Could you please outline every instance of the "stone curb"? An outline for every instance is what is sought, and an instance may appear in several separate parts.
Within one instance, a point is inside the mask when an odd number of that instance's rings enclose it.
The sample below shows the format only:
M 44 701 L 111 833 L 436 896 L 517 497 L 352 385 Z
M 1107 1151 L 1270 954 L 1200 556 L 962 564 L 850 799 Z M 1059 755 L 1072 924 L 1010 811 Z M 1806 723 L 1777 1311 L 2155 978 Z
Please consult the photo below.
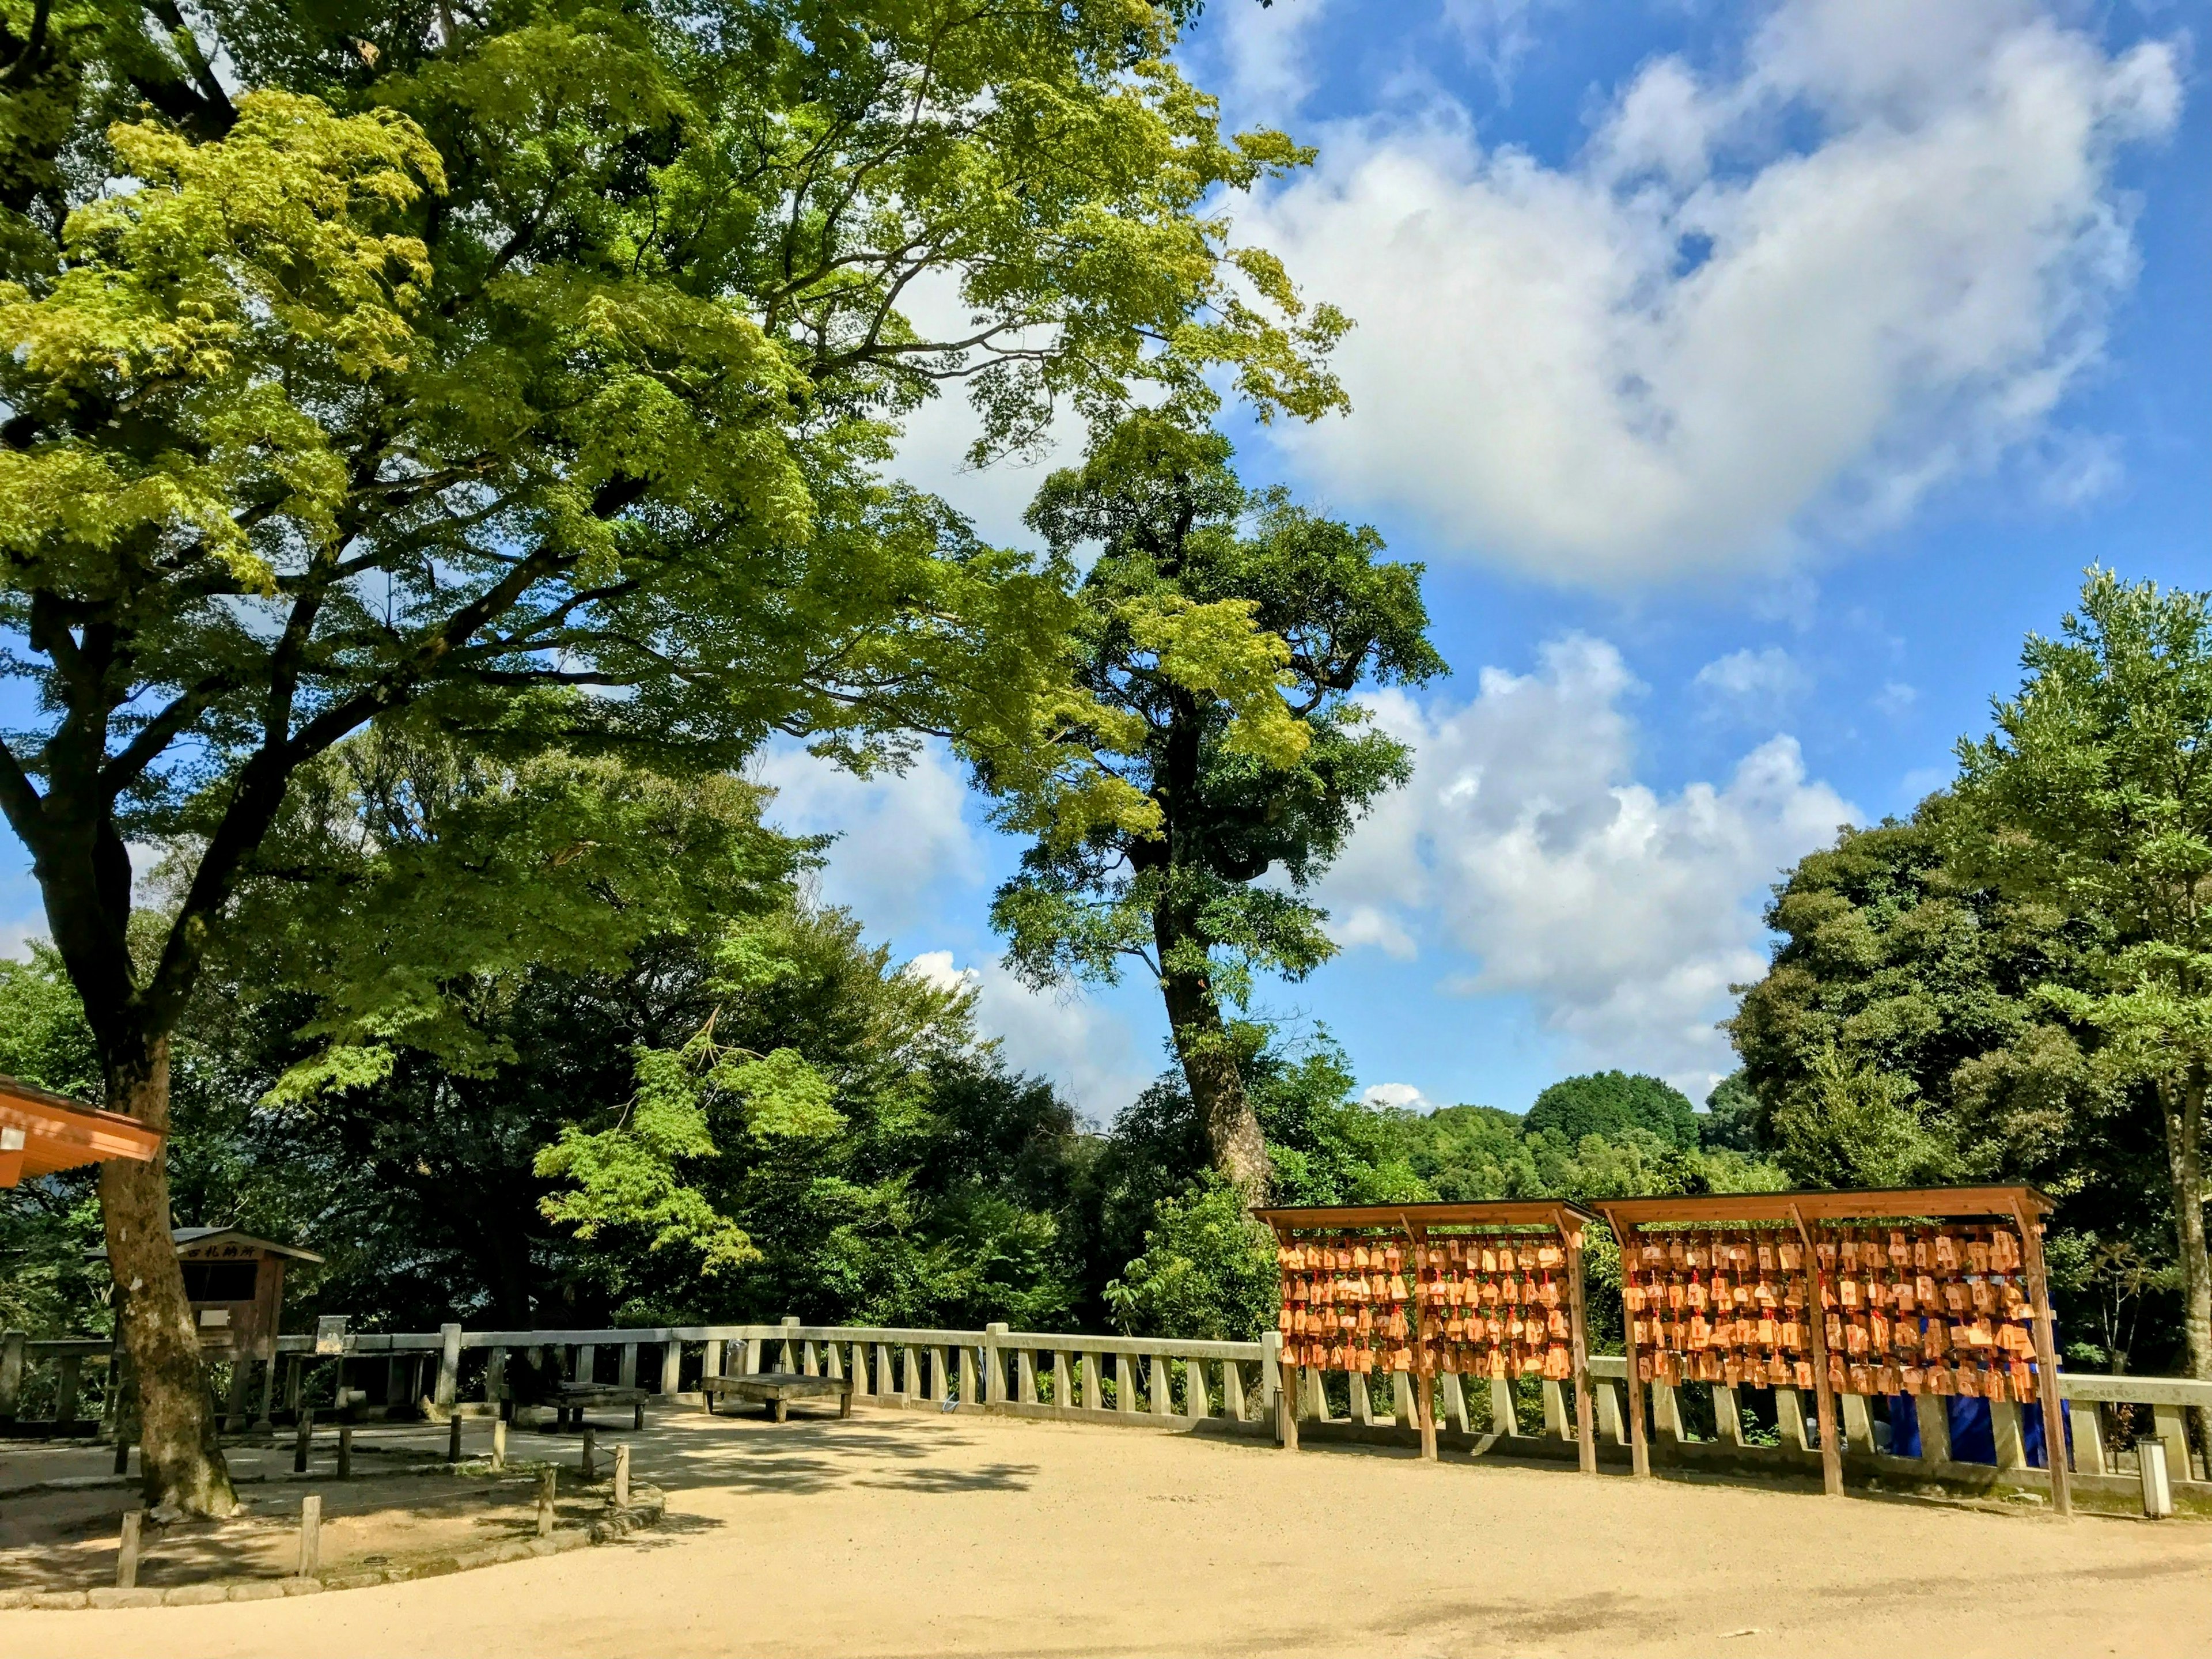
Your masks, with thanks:
M 630 1508 L 582 1527 L 557 1531 L 550 1536 L 512 1540 L 397 1566 L 302 1578 L 231 1580 L 170 1587 L 47 1591 L 0 1590 L 0 1610 L 110 1609 L 196 1606 L 262 1601 L 376 1586 L 448 1575 L 527 1559 L 547 1557 L 617 1540 L 660 1524 L 665 1515 L 665 1495 L 643 1488 Z

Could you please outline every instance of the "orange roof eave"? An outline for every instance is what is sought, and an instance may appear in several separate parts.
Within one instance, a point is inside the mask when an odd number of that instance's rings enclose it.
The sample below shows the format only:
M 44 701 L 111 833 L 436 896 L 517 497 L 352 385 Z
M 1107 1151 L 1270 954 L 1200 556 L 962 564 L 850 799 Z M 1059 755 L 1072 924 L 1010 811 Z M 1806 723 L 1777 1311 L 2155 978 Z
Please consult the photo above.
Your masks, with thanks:
M 164 1134 L 133 1118 L 61 1097 L 9 1078 L 0 1077 L 0 1186 L 14 1186 L 22 1176 L 37 1176 L 88 1164 L 118 1159 L 150 1163 L 159 1153 Z M 21 1137 L 18 1148 L 4 1145 Z

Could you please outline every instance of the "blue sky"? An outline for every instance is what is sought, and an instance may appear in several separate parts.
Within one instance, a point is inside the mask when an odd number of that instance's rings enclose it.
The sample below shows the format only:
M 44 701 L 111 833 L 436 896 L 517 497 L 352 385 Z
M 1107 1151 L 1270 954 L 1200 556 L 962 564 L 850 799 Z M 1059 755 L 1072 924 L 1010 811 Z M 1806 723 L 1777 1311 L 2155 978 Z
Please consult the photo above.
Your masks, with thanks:
M 1279 125 L 1321 149 L 1316 167 L 1234 208 L 1242 234 L 1276 249 L 1310 295 L 1340 303 L 1359 325 L 1339 356 L 1353 411 L 1290 433 L 1231 417 L 1246 475 L 1381 529 L 1396 556 L 1425 561 L 1435 636 L 1454 676 L 1376 711 L 1418 750 L 1414 784 L 1377 811 L 1322 890 L 1344 951 L 1307 983 L 1269 988 L 1267 1011 L 1327 1024 L 1379 1098 L 1522 1107 L 1550 1080 L 1594 1066 L 1659 1072 L 1698 1095 L 1732 1063 L 1715 1024 L 1766 954 L 1758 907 L 1782 867 L 1850 821 L 1902 811 L 1948 775 L 1950 748 L 2015 681 L 2021 636 L 2054 626 L 2092 560 L 2165 583 L 2212 586 L 2212 105 L 2204 94 L 2203 5 L 1809 0 L 1724 5 L 1696 0 L 1452 0 L 1382 7 L 1346 0 L 1216 0 L 1185 42 L 1186 65 L 1237 125 Z M 1163 1065 L 1164 1024 L 1150 985 L 1039 998 L 1005 975 L 984 911 L 1013 851 L 984 830 L 957 773 L 933 757 L 899 781 L 862 785 L 786 752 L 763 763 L 792 828 L 842 831 L 823 886 L 926 971 L 971 976 L 986 1030 L 1104 1119 Z M 1045 465 L 963 472 L 963 413 L 942 405 L 916 425 L 902 465 L 1006 541 Z M 20 848 L 0 843 L 0 947 L 39 926 Z

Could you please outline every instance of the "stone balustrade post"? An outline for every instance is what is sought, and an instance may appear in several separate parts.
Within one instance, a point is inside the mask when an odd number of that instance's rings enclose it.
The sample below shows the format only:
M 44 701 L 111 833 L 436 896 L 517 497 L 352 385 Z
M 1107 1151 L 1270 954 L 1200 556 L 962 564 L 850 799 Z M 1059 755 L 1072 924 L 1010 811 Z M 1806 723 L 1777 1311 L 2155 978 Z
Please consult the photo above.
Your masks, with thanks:
M 1006 1404 L 1006 1376 L 1003 1341 L 1010 1328 L 1001 1321 L 987 1323 L 983 1346 L 985 1405 Z
M 463 1328 L 458 1322 L 447 1322 L 441 1325 L 441 1349 L 433 1401 L 440 1414 L 435 1420 L 443 1420 L 458 1402 Z

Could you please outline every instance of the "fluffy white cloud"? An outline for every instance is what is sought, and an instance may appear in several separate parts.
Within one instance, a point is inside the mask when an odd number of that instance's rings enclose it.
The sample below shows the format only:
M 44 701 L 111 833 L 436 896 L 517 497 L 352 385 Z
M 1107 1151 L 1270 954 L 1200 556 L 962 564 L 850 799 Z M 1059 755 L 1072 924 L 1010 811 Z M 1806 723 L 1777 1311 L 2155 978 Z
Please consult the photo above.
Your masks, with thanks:
M 1363 1099 L 1367 1105 L 1376 1108 L 1408 1109 L 1425 1113 L 1435 1109 L 1436 1103 L 1428 1099 L 1418 1086 L 1401 1082 L 1371 1085 L 1363 1091 Z
M 1477 966 L 1449 985 L 1465 994 L 1522 994 L 1589 1065 L 1659 1072 L 1698 1099 L 1732 1064 L 1725 1038 L 1712 1027 L 1729 1010 L 1728 984 L 1757 978 L 1765 965 L 1759 909 L 1778 871 L 1857 815 L 1832 788 L 1807 778 L 1796 740 L 1778 736 L 1745 754 L 1724 783 L 1693 782 L 1668 795 L 1634 779 L 1635 728 L 1622 703 L 1639 689 L 1615 648 L 1580 635 L 1547 644 L 1532 675 L 1485 668 L 1473 702 L 1423 708 L 1397 691 L 1371 700 L 1378 721 L 1417 749 L 1415 781 L 1360 829 L 1321 890 L 1343 942 L 1410 951 L 1434 940 L 1474 955 Z
M 905 971 L 945 988 L 975 990 L 976 1027 L 985 1036 L 998 1039 L 1003 1057 L 1014 1069 L 1048 1079 L 1092 1121 L 1107 1123 L 1151 1081 L 1158 1068 L 1144 1066 L 1136 1034 L 1111 1011 L 1078 994 L 1040 994 L 1029 990 L 994 960 L 966 969 L 957 966 L 952 951 L 923 952 L 908 963 Z
M 1776 720 L 1796 698 L 1809 687 L 1810 677 L 1788 652 L 1776 646 L 1756 651 L 1746 647 L 1705 664 L 1694 677 L 1693 686 L 1703 699 L 1706 714 L 1750 723 Z
M 1481 142 L 1466 107 L 1431 92 L 1411 108 L 1322 128 L 1321 165 L 1244 210 L 1242 230 L 1282 253 L 1308 291 L 1341 302 L 1360 325 L 1339 353 L 1355 412 L 1279 438 L 1305 479 L 1345 505 L 1394 507 L 1425 520 L 1443 541 L 1553 580 L 1603 586 L 1780 565 L 1809 534 L 1844 537 L 1899 520 L 1938 483 L 2021 454 L 2061 501 L 2108 484 L 2118 463 L 2100 442 L 2055 428 L 2061 398 L 2102 350 L 2105 313 L 2136 267 L 2125 202 L 2112 180 L 2118 150 L 2172 131 L 2181 99 L 2176 47 L 2152 42 L 2118 56 L 2024 0 L 1930 6 L 1916 0 L 1784 0 L 1722 72 L 1669 56 L 1648 62 L 1601 111 L 1583 151 L 1563 167 Z
M 896 932 L 925 920 L 932 912 L 939 883 L 977 883 L 984 874 L 979 848 L 962 814 L 966 789 L 945 748 L 933 743 L 924 749 L 905 773 L 862 779 L 815 757 L 794 744 L 778 744 L 755 763 L 751 775 L 778 792 L 766 815 L 777 826 L 793 834 L 835 834 L 821 884 L 828 902 L 853 908 L 874 932 Z

